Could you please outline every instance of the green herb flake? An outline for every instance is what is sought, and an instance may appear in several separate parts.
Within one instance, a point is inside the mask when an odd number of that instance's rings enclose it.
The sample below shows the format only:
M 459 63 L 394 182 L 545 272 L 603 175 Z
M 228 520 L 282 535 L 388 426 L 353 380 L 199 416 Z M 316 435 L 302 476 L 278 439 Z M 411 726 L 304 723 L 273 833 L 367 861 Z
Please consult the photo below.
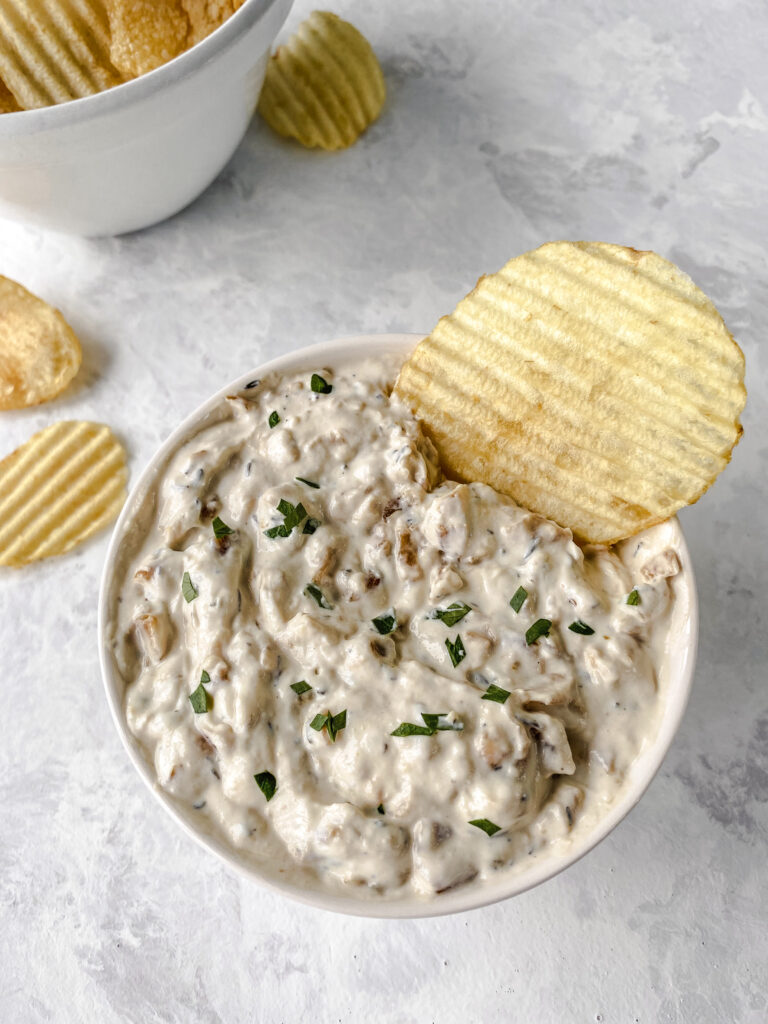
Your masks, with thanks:
M 270 415 L 268 419 L 268 424 L 271 430 L 280 422 L 280 417 L 277 411 L 275 409 Z
M 425 725 L 420 725 L 407 722 L 403 722 L 394 730 L 389 735 L 396 737 L 404 737 L 416 735 L 421 735 L 430 736 L 434 735 L 435 730 Z
M 309 535 L 314 534 L 319 526 L 322 525 L 320 520 L 310 517 L 307 520 L 302 531 L 303 534 Z
M 502 829 L 502 828 L 486 818 L 476 819 L 467 822 L 471 825 L 485 832 L 489 837 L 492 836 Z
M 312 488 L 316 489 L 320 489 L 320 484 L 311 480 L 297 476 L 295 479 L 300 482 Z
M 480 699 L 493 701 L 503 705 L 512 693 L 494 684 L 490 684 L 485 692 Z
M 331 742 L 335 742 L 339 732 L 346 728 L 347 720 L 347 711 L 345 709 L 334 715 L 330 713 L 322 714 L 317 714 L 310 723 L 310 727 L 316 731 L 321 731 L 325 728 Z
M 313 373 L 311 377 L 311 390 L 316 393 L 323 394 L 328 394 L 332 392 L 333 386 L 326 381 L 323 377 L 316 373 Z
M 214 534 L 217 539 L 234 533 L 234 530 L 225 523 L 223 521 L 220 517 L 216 516 L 213 521 L 212 524 Z
M 189 572 L 184 572 L 182 580 L 182 593 L 184 598 L 187 603 L 190 603 L 198 597 L 198 592 L 191 580 Z
M 448 650 L 453 667 L 458 666 L 465 657 L 466 652 L 460 635 L 458 633 L 453 643 L 446 637 L 445 644 Z
M 397 626 L 396 617 L 394 611 L 392 613 L 379 616 L 371 620 L 373 625 L 380 635 L 385 635 L 392 633 Z
M 319 587 L 312 583 L 308 583 L 304 590 L 304 594 L 312 599 L 317 603 L 319 607 L 324 609 L 329 610 L 333 607 L 327 600 Z
M 296 694 L 300 696 L 307 692 L 311 691 L 313 689 L 306 681 L 302 680 L 297 682 L 290 684 L 290 687 Z
M 462 722 L 458 720 L 454 722 L 441 722 L 440 719 L 446 717 L 448 713 L 422 713 L 423 725 L 406 722 L 401 723 L 390 735 L 398 737 L 421 735 L 432 736 L 438 731 L 462 731 L 464 727 Z
M 519 586 L 509 603 L 515 612 L 519 613 L 525 602 L 528 596 L 528 592 L 524 587 Z
M 577 634 L 586 636 L 593 635 L 595 631 L 593 628 L 579 619 L 575 621 L 568 626 L 569 630 Z
M 525 639 L 526 645 L 530 646 L 537 642 L 539 638 L 548 636 L 552 624 L 550 620 L 541 618 L 535 621 L 528 629 L 525 634 Z
M 346 708 L 335 715 L 328 715 L 328 722 L 327 726 L 328 736 L 334 743 L 339 732 L 346 728 L 347 714 Z
M 383 815 L 386 813 L 383 804 L 380 803 L 377 808 L 377 810 L 378 814 Z
M 200 714 L 207 713 L 212 706 L 212 698 L 205 689 L 203 683 L 211 681 L 206 671 L 202 673 L 201 681 L 196 689 L 188 697 L 195 714 Z
M 641 604 L 641 599 L 639 593 L 637 589 L 633 589 L 627 597 L 626 604 L 632 606 L 637 606 Z
M 469 613 L 472 609 L 466 604 L 462 602 L 454 602 L 445 609 L 435 609 L 430 617 L 441 620 L 448 628 L 452 627 Z
M 254 775 L 255 780 L 268 803 L 273 797 L 277 788 L 276 778 L 270 771 L 264 771 Z
M 463 723 L 458 720 L 454 722 L 439 722 L 440 719 L 446 717 L 448 713 L 422 713 L 422 718 L 427 726 L 434 731 L 463 731 Z
M 276 510 L 285 518 L 283 523 L 264 531 L 265 535 L 272 539 L 279 537 L 288 537 L 294 529 L 300 525 L 307 516 L 307 513 L 302 503 L 295 505 L 281 498 Z

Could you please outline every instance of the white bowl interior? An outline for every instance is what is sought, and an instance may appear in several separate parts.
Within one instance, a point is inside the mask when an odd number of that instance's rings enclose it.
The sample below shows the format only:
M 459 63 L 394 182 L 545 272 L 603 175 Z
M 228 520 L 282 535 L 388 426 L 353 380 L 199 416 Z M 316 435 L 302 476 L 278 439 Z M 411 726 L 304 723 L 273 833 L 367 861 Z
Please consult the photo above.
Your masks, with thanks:
M 299 350 L 252 369 L 220 390 L 196 410 L 170 436 L 154 456 L 135 485 L 115 527 L 106 559 L 99 600 L 99 653 L 106 694 L 116 728 L 134 766 L 163 807 L 188 834 L 238 872 L 299 901 L 328 910 L 364 916 L 394 918 L 424 917 L 465 911 L 512 897 L 550 878 L 578 860 L 607 836 L 638 802 L 661 765 L 681 721 L 692 683 L 698 636 L 698 608 L 693 567 L 678 520 L 674 518 L 658 527 L 680 553 L 684 578 L 671 581 L 675 596 L 668 637 L 659 676 L 659 691 L 663 706 L 656 736 L 647 741 L 632 766 L 623 787 L 605 814 L 588 834 L 570 842 L 559 852 L 535 858 L 529 868 L 501 872 L 498 880 L 474 888 L 458 889 L 430 899 L 415 896 L 397 900 L 364 900 L 311 889 L 301 889 L 242 860 L 228 845 L 194 827 L 180 806 L 156 782 L 154 769 L 126 725 L 123 684 L 109 648 L 106 626 L 110 620 L 118 555 L 135 511 L 153 487 L 165 463 L 181 441 L 227 395 L 243 387 L 246 382 L 272 372 L 296 372 L 370 355 L 391 355 L 398 366 L 422 336 L 410 335 L 369 335 L 343 339 Z

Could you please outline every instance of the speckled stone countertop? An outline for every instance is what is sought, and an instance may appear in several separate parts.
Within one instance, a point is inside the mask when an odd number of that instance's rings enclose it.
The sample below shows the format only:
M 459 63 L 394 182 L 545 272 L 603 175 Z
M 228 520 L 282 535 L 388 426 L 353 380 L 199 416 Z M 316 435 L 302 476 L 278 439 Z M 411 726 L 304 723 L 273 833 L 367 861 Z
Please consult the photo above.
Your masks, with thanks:
M 134 477 L 175 423 L 217 387 L 268 356 L 342 334 L 427 330 L 477 279 L 515 254 L 552 238 L 602 239 L 656 250 L 679 263 L 712 296 L 746 354 L 749 396 L 744 439 L 715 489 L 681 517 L 698 571 L 702 643 L 691 703 L 673 749 L 641 804 L 602 845 L 563 875 L 512 901 L 463 916 L 403 923 L 342 918 L 302 907 L 241 880 L 186 838 L 154 801 L 128 762 L 108 714 L 96 659 L 96 598 L 107 535 L 66 557 L 20 571 L 0 571 L 0 632 L 4 733 L 0 756 L 0 1018 L 4 1022 L 378 1022 L 765 1022 L 768 1018 L 768 722 L 766 587 L 768 580 L 768 357 L 768 13 L 762 0 L 654 0 L 637 6 L 594 0 L 578 2 L 346 2 L 335 5 L 371 38 L 385 68 L 390 96 L 383 117 L 357 146 L 338 156 L 307 152 L 273 137 L 257 119 L 227 170 L 198 202 L 168 223 L 129 237 L 84 242 L 0 223 L 0 273 L 18 279 L 62 308 L 84 342 L 85 364 L 75 384 L 59 401 L 0 420 L 2 454 L 56 418 L 92 418 L 109 422 L 128 444 Z M 289 18 L 288 30 L 312 7 L 301 1 Z

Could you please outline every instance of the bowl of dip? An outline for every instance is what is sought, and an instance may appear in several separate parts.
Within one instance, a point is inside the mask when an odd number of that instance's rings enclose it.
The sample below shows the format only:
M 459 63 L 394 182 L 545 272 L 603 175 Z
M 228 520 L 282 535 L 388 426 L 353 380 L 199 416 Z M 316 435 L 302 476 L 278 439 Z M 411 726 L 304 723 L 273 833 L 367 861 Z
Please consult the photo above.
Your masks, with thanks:
M 94 95 L 58 105 L 0 115 L 0 216 L 53 230 L 87 236 L 118 234 L 150 226 L 176 213 L 200 195 L 226 164 L 241 140 L 256 107 L 272 43 L 288 13 L 292 0 L 248 0 L 216 31 L 169 62 L 140 77 Z
M 271 889 L 327 910 L 378 917 L 418 917 L 465 911 L 519 894 L 573 864 L 608 834 L 639 800 L 661 764 L 682 718 L 693 677 L 698 624 L 695 582 L 688 549 L 676 518 L 607 550 L 577 548 L 568 532 L 480 484 L 443 481 L 435 449 L 407 408 L 389 395 L 400 365 L 420 336 L 384 335 L 345 339 L 291 353 L 245 373 L 202 405 L 175 430 L 143 471 L 116 525 L 103 576 L 99 605 L 99 648 L 106 694 L 117 729 L 134 766 L 163 807 L 190 836 L 233 868 Z

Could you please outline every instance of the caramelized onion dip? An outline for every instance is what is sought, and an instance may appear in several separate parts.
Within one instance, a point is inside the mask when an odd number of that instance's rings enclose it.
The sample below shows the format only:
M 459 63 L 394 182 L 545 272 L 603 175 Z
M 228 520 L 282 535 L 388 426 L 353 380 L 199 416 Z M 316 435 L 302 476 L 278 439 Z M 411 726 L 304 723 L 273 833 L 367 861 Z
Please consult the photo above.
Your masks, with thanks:
M 443 480 L 435 450 L 408 409 L 390 395 L 398 360 L 377 357 L 252 381 L 219 403 L 174 450 L 135 509 L 119 549 L 108 638 L 124 688 L 125 719 L 161 786 L 193 827 L 235 850 L 243 862 L 302 886 L 375 898 L 426 897 L 487 880 L 560 850 L 605 815 L 638 755 L 654 738 L 664 705 L 657 681 L 675 594 L 685 594 L 685 576 L 669 532 L 657 527 L 610 550 L 581 551 L 568 532 L 481 484 Z

